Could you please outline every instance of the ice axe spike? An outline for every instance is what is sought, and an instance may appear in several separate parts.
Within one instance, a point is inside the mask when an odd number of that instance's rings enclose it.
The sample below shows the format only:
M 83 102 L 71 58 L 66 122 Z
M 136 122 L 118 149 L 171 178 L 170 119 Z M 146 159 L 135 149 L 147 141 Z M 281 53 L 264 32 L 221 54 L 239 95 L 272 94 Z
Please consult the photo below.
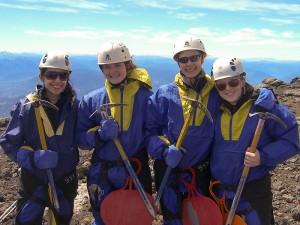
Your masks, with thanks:
M 275 115 L 272 114 L 268 112 L 258 112 L 256 113 L 249 113 L 250 118 L 251 117 L 257 115 L 259 115 L 259 119 L 255 132 L 250 148 L 249 152 L 254 153 L 255 153 L 260 136 L 266 119 L 272 119 L 280 123 L 283 127 L 287 128 L 286 124 L 279 118 Z M 232 221 L 238 205 L 244 186 L 250 169 L 250 167 L 246 166 L 245 165 L 238 185 L 236 194 L 235 194 L 228 216 L 225 225 L 231 225 Z
M 56 110 L 58 110 L 58 109 L 55 105 L 50 102 L 41 99 L 37 99 L 24 104 L 30 104 L 34 107 L 39 136 L 41 144 L 43 150 L 47 150 L 47 145 L 46 141 L 44 128 L 42 122 L 41 116 L 40 114 L 39 107 L 44 105 L 45 106 L 50 107 Z M 50 199 L 51 202 L 56 210 L 59 211 L 59 203 L 56 190 L 52 172 L 50 168 L 45 171 L 47 172 L 48 184 L 48 192 Z M 53 212 L 50 209 L 49 215 L 50 219 L 49 224 L 54 225 L 56 225 L 56 219 Z
M 155 218 L 155 213 L 154 209 L 145 192 L 133 168 L 121 144 L 118 138 L 116 138 L 113 140 L 124 163 L 137 188 L 140 195 L 147 209 L 153 218 Z M 103 120 L 107 120 L 109 118 L 106 111 L 110 108 L 120 106 L 126 106 L 126 104 L 118 103 L 108 103 L 100 106 L 90 117 L 96 113 L 100 113 L 102 117 Z
M 207 116 L 211 123 L 213 123 L 213 120 L 211 115 L 208 109 L 199 101 L 186 96 L 183 96 L 181 97 L 191 102 L 192 106 L 189 110 L 188 112 L 188 116 L 185 120 L 182 128 L 180 134 L 176 143 L 176 147 L 181 150 L 181 146 L 183 142 L 183 140 L 187 131 L 191 120 L 195 109 L 198 108 L 203 111 L 206 116 Z M 169 165 L 166 170 L 162 181 L 156 196 L 154 203 L 154 204 L 157 208 L 160 199 L 162 195 L 164 189 L 166 185 L 168 179 L 171 173 L 172 169 Z

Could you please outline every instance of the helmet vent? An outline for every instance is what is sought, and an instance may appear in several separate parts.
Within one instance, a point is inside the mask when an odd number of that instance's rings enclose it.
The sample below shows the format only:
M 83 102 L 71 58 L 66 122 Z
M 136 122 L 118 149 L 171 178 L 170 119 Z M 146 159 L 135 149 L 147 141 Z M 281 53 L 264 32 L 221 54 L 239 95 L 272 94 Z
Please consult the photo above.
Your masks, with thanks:
M 66 66 L 69 66 L 69 56 L 67 54 L 65 57 L 65 62 Z
M 237 58 L 233 58 L 230 62 L 230 66 L 233 71 L 237 70 L 236 69 L 235 63 L 236 59 Z
M 44 62 L 42 63 L 45 63 L 48 57 L 48 56 L 47 52 L 44 56 L 42 61 Z

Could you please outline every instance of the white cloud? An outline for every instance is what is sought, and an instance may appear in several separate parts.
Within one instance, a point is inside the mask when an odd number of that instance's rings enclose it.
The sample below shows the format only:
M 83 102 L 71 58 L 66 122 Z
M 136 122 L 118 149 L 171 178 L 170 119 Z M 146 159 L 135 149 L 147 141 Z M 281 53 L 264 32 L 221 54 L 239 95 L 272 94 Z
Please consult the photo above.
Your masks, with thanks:
M 195 20 L 200 18 L 201 17 L 205 16 L 207 14 L 201 13 L 193 13 L 189 12 L 191 13 L 176 13 L 175 16 L 180 19 L 189 20 Z
M 297 23 L 295 20 L 289 19 L 283 19 L 271 18 L 261 17 L 260 20 L 264 21 L 269 22 L 276 25 L 291 25 Z
M 209 30 L 209 28 L 205 27 L 198 27 L 196 28 L 191 28 L 187 30 L 188 33 L 192 35 L 199 36 L 200 38 L 205 37 L 209 37 L 215 34 L 214 33 L 214 32 Z
M 52 4 L 68 6 L 74 8 L 88 9 L 99 10 L 103 10 L 108 7 L 108 5 L 104 3 L 100 3 L 95 1 L 77 0 L 76 1 L 70 0 L 41 0 L 20 0 L 21 2 L 30 3 L 34 3 L 42 5 L 45 3 L 48 4 Z
M 59 38 L 63 38 L 82 39 L 95 39 L 112 38 L 124 36 L 124 33 L 119 31 L 111 30 L 100 31 L 90 30 L 86 30 L 82 29 L 75 30 L 61 31 L 40 31 L 32 29 L 26 30 L 25 33 L 26 34 L 34 36 L 43 36 Z
M 46 7 L 39 5 L 16 5 L 12 4 L 0 3 L 0 7 L 6 8 L 10 8 L 24 10 L 44 11 L 49 11 L 65 13 L 77 13 L 78 11 L 74 9 L 69 8 L 53 7 Z
M 91 1 L 79 0 L 74 1 L 70 0 L 41 0 L 43 1 L 37 0 L 14 0 L 16 1 L 12 1 L 9 3 L 1 3 L 0 1 L 0 7 L 7 8 L 12 8 L 26 10 L 50 11 L 56 12 L 69 13 L 77 13 L 82 10 L 90 10 L 90 12 L 107 12 L 108 8 L 111 8 L 108 4 Z M 117 10 L 111 12 L 111 14 L 114 14 L 118 12 Z
M 252 12 L 273 11 L 282 14 L 300 14 L 300 4 L 293 4 L 275 3 L 270 0 L 259 1 L 247 0 L 231 1 L 233 0 L 225 0 L 221 1 L 217 0 L 209 0 L 211 1 L 203 0 L 158 0 L 147 1 L 133 0 L 127 0 L 132 4 L 156 8 L 174 10 L 181 10 L 189 8 L 194 9 L 200 8 L 227 11 L 247 11 Z
M 276 37 L 277 36 L 276 33 L 275 34 L 272 30 L 268 29 L 260 29 L 262 30 L 258 30 L 258 34 L 259 33 L 263 36 L 269 37 L 267 36 L 272 37 Z
M 209 0 L 211 1 L 203 0 L 153 0 L 149 1 L 131 0 L 118 1 L 117 3 L 113 1 L 109 2 L 105 1 L 105 3 L 94 0 L 62 0 L 16 0 L 8 2 L 0 3 L 0 7 L 15 8 L 31 10 L 50 10 L 48 7 L 55 11 L 59 12 L 59 8 L 64 12 L 77 12 L 83 10 L 87 10 L 91 12 L 101 12 L 109 14 L 115 14 L 124 13 L 122 9 L 140 7 L 174 11 L 173 14 L 177 15 L 178 18 L 185 19 L 194 19 L 203 16 L 203 12 L 193 13 L 188 14 L 186 10 L 194 11 L 201 9 L 207 9 L 219 11 L 227 11 L 231 12 L 236 11 L 244 11 L 256 13 L 259 12 L 274 12 L 281 15 L 300 15 L 300 4 L 275 3 L 270 0 L 259 1 L 247 0 L 241 0 L 233 2 L 230 0 L 225 0 L 221 1 L 217 0 Z M 294 21 L 286 19 L 284 20 L 270 19 L 267 21 L 279 24 L 290 24 Z M 262 17 L 266 21 L 268 17 Z

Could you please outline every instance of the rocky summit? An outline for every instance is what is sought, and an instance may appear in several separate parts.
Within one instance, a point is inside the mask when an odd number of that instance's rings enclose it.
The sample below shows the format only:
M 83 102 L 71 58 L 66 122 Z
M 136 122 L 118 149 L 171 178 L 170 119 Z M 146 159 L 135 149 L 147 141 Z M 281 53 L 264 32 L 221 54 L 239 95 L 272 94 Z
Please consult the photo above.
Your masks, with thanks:
M 274 196 L 273 202 L 275 217 L 275 221 L 277 225 L 300 225 L 300 154 L 277 166 L 275 170 L 272 173 L 272 188 Z M 75 201 L 75 211 L 71 225 L 88 225 L 92 223 L 92 218 L 86 186 L 86 181 L 87 171 L 89 164 L 89 160 L 91 156 L 91 152 L 85 151 L 80 151 L 80 162 L 78 167 L 79 183 L 78 195 Z M 8 159 L 1 149 L 0 154 L 0 216 L 16 201 L 17 185 L 18 169 L 17 165 Z M 279 101 L 292 110 L 300 124 L 300 78 L 298 77 L 293 79 L 290 83 L 286 83 L 280 80 L 272 78 L 266 79 L 257 87 L 267 86 L 273 89 Z M 12 225 L 15 214 L 14 211 L 7 216 L 1 224 L 6 225 Z M 9 121 L 7 117 L 0 119 L 0 134 L 4 131 Z M 162 217 L 158 214 L 155 221 L 151 224 L 156 225 L 162 224 Z M 43 224 L 47 224 L 46 220 Z M 149 163 L 152 164 L 151 160 Z

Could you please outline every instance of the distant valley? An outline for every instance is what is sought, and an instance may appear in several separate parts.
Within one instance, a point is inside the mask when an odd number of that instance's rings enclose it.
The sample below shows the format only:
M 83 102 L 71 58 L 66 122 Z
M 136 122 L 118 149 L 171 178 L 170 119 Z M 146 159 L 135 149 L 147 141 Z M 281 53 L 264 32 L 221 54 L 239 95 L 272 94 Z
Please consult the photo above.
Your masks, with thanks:
M 0 52 L 0 88 L 1 92 L 0 99 L 0 117 L 9 117 L 10 110 L 16 102 L 30 92 L 34 90 L 36 84 L 40 84 L 38 77 L 38 66 L 42 55 L 25 53 L 21 54 L 15 54 L 7 52 Z M 299 61 L 285 61 L 254 59 L 248 60 L 242 59 L 245 70 L 247 74 L 247 81 L 255 86 L 261 83 L 264 78 L 276 78 L 288 83 L 295 77 L 300 77 L 300 72 Z M 97 64 L 97 55 L 70 55 L 72 62 L 73 71 L 71 76 L 71 80 L 80 98 L 87 93 L 103 86 L 105 80 Z M 138 66 L 147 69 L 152 79 L 154 92 L 161 84 L 173 82 L 174 75 L 179 72 L 177 64 L 170 58 L 155 56 L 134 56 L 133 59 Z M 208 75 L 209 74 L 215 58 L 209 57 L 205 60 L 204 69 Z

